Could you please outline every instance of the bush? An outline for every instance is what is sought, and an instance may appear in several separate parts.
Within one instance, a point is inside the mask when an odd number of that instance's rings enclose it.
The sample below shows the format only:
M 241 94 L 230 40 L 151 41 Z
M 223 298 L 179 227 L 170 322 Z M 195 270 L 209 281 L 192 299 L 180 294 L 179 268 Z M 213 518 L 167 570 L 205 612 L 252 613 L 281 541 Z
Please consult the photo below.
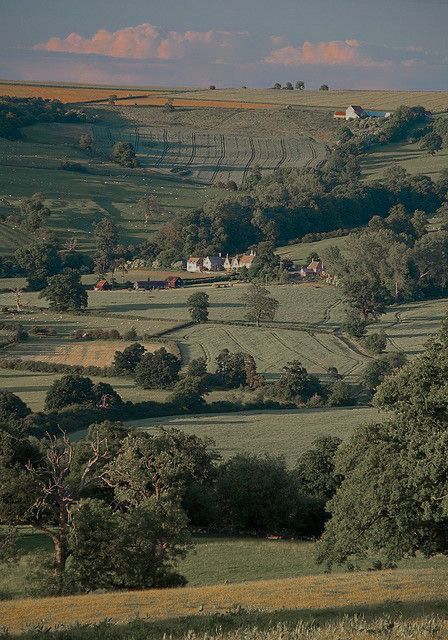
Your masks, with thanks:
M 352 406 L 357 403 L 349 385 L 341 380 L 335 382 L 329 387 L 327 397 L 327 404 L 330 406 Z
M 146 351 L 145 347 L 138 343 L 134 343 L 124 349 L 122 352 L 116 350 L 113 365 L 115 370 L 120 373 L 134 373 L 138 364 L 140 363 Z
M 171 353 L 167 352 L 165 348 L 161 348 L 153 353 L 147 353 L 143 355 L 135 370 L 135 379 L 138 385 L 144 388 L 165 388 L 169 387 L 179 379 L 179 372 L 181 367 L 181 363 L 179 359 Z
M 385 333 L 383 331 L 371 334 L 365 337 L 363 343 L 366 348 L 372 353 L 378 355 L 382 353 L 385 349 L 387 345 L 387 338 Z

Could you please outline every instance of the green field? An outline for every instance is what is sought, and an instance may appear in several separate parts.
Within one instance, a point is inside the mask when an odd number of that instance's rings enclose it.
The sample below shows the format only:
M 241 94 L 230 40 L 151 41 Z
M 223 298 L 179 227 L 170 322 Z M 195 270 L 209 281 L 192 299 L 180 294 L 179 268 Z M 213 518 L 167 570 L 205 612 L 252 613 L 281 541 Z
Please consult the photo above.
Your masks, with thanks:
M 330 435 L 345 438 L 350 436 L 355 427 L 367 421 L 383 419 L 385 414 L 369 407 L 355 408 L 306 409 L 275 411 L 252 411 L 241 413 L 192 416 L 178 416 L 132 421 L 126 424 L 151 431 L 161 426 L 171 426 L 199 436 L 212 438 L 216 444 L 216 448 L 224 458 L 229 458 L 239 453 L 272 454 L 284 456 L 290 466 L 294 465 L 300 455 L 309 448 L 314 440 L 321 436 Z
M 420 143 L 404 143 L 393 143 L 376 147 L 372 151 L 361 158 L 362 175 L 367 179 L 372 180 L 380 178 L 386 169 L 392 166 L 400 165 L 411 174 L 425 174 L 436 180 L 441 171 L 448 168 L 448 148 L 446 147 L 434 155 L 429 155 L 428 152 L 420 148 Z
M 324 250 L 331 246 L 336 246 L 340 248 L 342 254 L 349 255 L 348 240 L 349 236 L 340 236 L 342 237 L 328 238 L 313 242 L 302 242 L 284 246 L 277 248 L 276 253 L 282 258 L 289 258 L 300 265 L 307 265 L 307 259 L 313 251 L 320 256 L 323 249 Z

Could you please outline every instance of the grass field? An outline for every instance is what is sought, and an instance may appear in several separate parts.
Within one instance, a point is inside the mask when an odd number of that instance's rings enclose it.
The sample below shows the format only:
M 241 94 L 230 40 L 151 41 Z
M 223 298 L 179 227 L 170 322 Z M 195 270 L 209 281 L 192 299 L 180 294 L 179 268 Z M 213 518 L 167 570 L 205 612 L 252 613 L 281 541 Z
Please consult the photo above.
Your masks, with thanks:
M 311 253 L 316 252 L 319 256 L 322 250 L 331 246 L 335 246 L 339 247 L 342 253 L 349 256 L 349 249 L 347 245 L 348 236 L 341 236 L 343 237 L 329 238 L 314 242 L 309 242 L 297 243 L 280 247 L 275 252 L 282 258 L 290 258 L 296 263 L 303 265 L 305 265 L 308 257 Z
M 173 427 L 198 436 L 211 438 L 216 443 L 216 447 L 225 460 L 239 453 L 272 454 L 283 455 L 289 466 L 294 466 L 299 456 L 311 447 L 312 442 L 318 437 L 329 435 L 345 438 L 349 437 L 357 426 L 366 422 L 385 418 L 376 409 L 355 407 L 353 408 L 307 409 L 276 411 L 253 411 L 241 413 L 192 416 L 176 416 L 145 420 L 132 421 L 126 424 L 150 431 L 156 430 L 160 426 Z
M 386 168 L 391 166 L 400 165 L 411 174 L 423 174 L 428 175 L 433 179 L 437 179 L 440 172 L 448 167 L 448 148 L 446 147 L 431 157 L 427 151 L 420 149 L 420 143 L 394 143 L 396 144 L 381 145 L 377 147 L 371 152 L 361 158 L 362 175 L 367 179 L 372 180 L 380 178 Z
M 423 610 L 427 613 L 432 611 L 432 606 L 442 602 L 447 598 L 446 572 L 432 569 L 416 569 L 297 577 L 280 580 L 264 580 L 234 584 L 199 587 L 187 587 L 180 590 L 173 589 L 85 595 L 56 598 L 33 599 L 31 607 L 28 599 L 0 602 L 0 616 L 3 626 L 17 632 L 44 620 L 47 627 L 80 623 L 91 624 L 106 619 L 119 623 L 127 622 L 130 618 L 143 617 L 149 620 L 171 620 L 182 616 L 202 615 L 224 613 L 235 607 L 270 612 L 285 610 L 300 612 L 306 618 L 330 610 L 338 609 L 342 613 L 386 607 L 394 601 L 398 612 L 412 606 L 416 615 Z
M 260 102 L 268 102 L 273 104 L 341 109 L 353 104 L 358 104 L 368 109 L 393 110 L 403 104 L 410 106 L 421 105 L 434 112 L 447 110 L 448 92 L 444 91 L 401 91 L 379 90 L 348 90 L 332 89 L 328 91 L 307 90 L 303 91 L 292 91 L 265 89 L 219 89 L 214 91 L 206 90 L 198 90 L 183 93 L 182 98 L 213 100 Z

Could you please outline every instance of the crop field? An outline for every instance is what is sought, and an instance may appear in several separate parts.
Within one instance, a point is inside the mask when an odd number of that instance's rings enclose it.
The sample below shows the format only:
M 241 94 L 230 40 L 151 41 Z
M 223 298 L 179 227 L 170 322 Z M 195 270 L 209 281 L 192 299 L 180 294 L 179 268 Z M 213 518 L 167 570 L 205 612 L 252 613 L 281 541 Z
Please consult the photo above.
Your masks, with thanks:
M 446 111 L 448 102 L 448 91 L 402 91 L 380 90 L 347 90 L 331 89 L 327 91 L 308 90 L 300 91 L 275 90 L 271 89 L 218 89 L 213 91 L 207 90 L 198 90 L 182 93 L 182 99 L 190 98 L 194 100 L 215 100 L 259 102 L 263 102 L 281 105 L 316 107 L 336 109 L 344 109 L 351 104 L 358 104 L 368 109 L 393 110 L 402 105 L 412 106 L 421 105 L 434 112 Z
M 2 352 L 10 358 L 19 358 L 25 360 L 81 366 L 86 367 L 90 366 L 107 367 L 113 364 L 115 351 L 123 351 L 131 342 L 109 340 L 105 341 L 79 341 L 70 343 L 61 340 L 50 338 L 40 338 L 39 340 L 18 344 Z M 146 350 L 151 353 L 163 347 L 170 352 L 179 355 L 176 345 L 171 343 L 143 342 L 142 343 Z
M 239 453 L 269 454 L 283 455 L 289 466 L 293 467 L 301 454 L 308 449 L 317 437 L 331 435 L 345 439 L 349 437 L 357 426 L 364 423 L 384 418 L 384 413 L 380 414 L 376 408 L 352 408 L 306 409 L 274 411 L 251 411 L 242 413 L 187 416 L 175 416 L 126 422 L 128 425 L 150 431 L 157 430 L 160 426 L 173 427 L 201 437 L 210 437 L 215 443 L 217 449 L 225 460 Z
M 297 577 L 280 580 L 268 580 L 177 589 L 154 590 L 34 599 L 31 607 L 28 599 L 0 602 L 0 616 L 3 626 L 17 632 L 35 625 L 37 621 L 45 620 L 45 627 L 80 623 L 91 624 L 107 618 L 115 622 L 124 622 L 137 616 L 151 620 L 165 620 L 186 616 L 198 615 L 198 610 L 204 611 L 201 615 L 228 612 L 230 608 L 241 607 L 245 609 L 272 612 L 280 610 L 295 610 L 307 618 L 329 609 L 354 610 L 358 612 L 389 605 L 391 600 L 399 600 L 398 611 L 407 605 L 415 607 L 415 615 L 423 609 L 426 613 L 433 603 L 441 603 L 447 597 L 446 572 L 429 569 L 416 569 Z
M 136 151 L 141 167 L 181 173 L 201 183 L 208 184 L 233 180 L 239 183 L 243 182 L 251 168 L 257 166 L 269 173 L 281 167 L 300 167 L 315 166 L 324 160 L 327 154 L 325 145 L 308 137 L 245 137 L 240 135 L 220 134 L 201 130 L 189 131 L 168 127 L 137 126 L 133 127 L 113 127 L 96 124 L 93 128 L 97 146 L 102 149 L 110 148 L 115 142 L 121 140 L 132 143 Z
M 64 103 L 77 103 L 103 100 L 107 100 L 113 95 L 120 99 L 127 99 L 131 96 L 139 98 L 151 94 L 159 95 L 161 90 L 154 90 L 142 88 L 117 88 L 80 86 L 55 84 L 19 83 L 14 83 L 0 82 L 0 96 L 7 96 L 20 98 L 37 97 L 53 100 L 57 99 Z

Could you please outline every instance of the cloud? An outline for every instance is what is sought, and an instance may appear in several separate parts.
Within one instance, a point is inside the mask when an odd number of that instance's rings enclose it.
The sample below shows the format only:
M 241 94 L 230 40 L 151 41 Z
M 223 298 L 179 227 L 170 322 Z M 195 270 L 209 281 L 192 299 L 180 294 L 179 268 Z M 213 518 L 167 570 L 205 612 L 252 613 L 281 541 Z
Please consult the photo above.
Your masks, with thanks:
M 177 60 L 185 58 L 188 54 L 202 51 L 219 52 L 220 58 L 226 51 L 231 55 L 236 42 L 249 34 L 245 32 L 235 32 L 212 30 L 203 32 L 197 31 L 178 32 L 174 31 L 165 31 L 149 23 L 145 23 L 136 26 L 123 28 L 113 32 L 104 29 L 100 29 L 90 37 L 84 37 L 76 33 L 70 33 L 66 38 L 54 37 L 45 42 L 35 45 L 33 49 L 50 52 L 62 52 L 76 54 L 94 54 L 116 58 L 124 58 L 138 60 Z
M 349 39 L 344 41 L 327 41 L 314 43 L 306 41 L 301 45 L 297 47 L 290 45 L 285 46 L 272 50 L 268 56 L 264 59 L 265 63 L 289 66 L 316 65 L 328 65 L 362 67 L 383 67 L 389 64 L 389 60 L 374 60 L 362 54 L 361 49 L 361 43 L 357 40 L 353 39 Z

